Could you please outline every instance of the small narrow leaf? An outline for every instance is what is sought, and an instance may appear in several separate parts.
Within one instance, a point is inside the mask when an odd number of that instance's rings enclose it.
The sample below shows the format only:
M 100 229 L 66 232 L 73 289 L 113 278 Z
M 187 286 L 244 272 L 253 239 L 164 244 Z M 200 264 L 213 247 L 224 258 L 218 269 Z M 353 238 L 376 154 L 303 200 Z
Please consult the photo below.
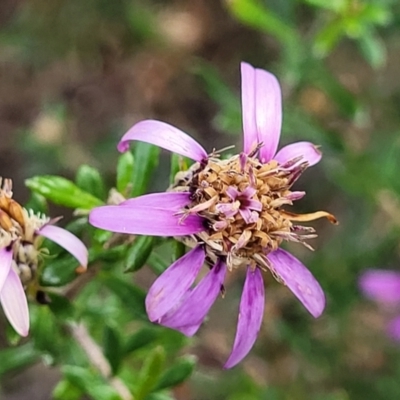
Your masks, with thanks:
M 29 342 L 21 346 L 15 347 L 11 347 L 6 349 L 0 350 L 0 377 L 9 372 L 21 368 L 25 367 L 36 362 L 39 358 L 39 352 L 33 347 L 33 342 Z
M 48 176 L 37 176 L 26 180 L 25 182 L 28 188 L 56 204 L 71 208 L 78 208 L 88 210 L 94 207 L 102 205 L 103 202 L 89 193 L 79 188 L 71 181 L 58 176 L 46 175 Z
M 170 368 L 162 375 L 155 389 L 156 390 L 160 390 L 175 386 L 185 381 L 192 373 L 196 364 L 196 357 L 192 356 L 187 356 L 179 360 Z
M 145 327 L 140 330 L 129 337 L 125 344 L 123 348 L 123 353 L 128 354 L 156 341 L 160 335 L 160 330 L 152 327 Z
M 87 192 L 100 199 L 104 199 L 106 195 L 105 189 L 104 182 L 98 170 L 90 166 L 86 165 L 81 165 L 77 172 L 76 179 L 77 186 L 81 189 Z
M 160 149 L 159 147 L 142 142 L 137 142 L 135 145 L 134 154 L 135 166 L 133 171 L 132 184 L 132 191 L 131 196 L 134 197 L 141 195 L 146 192 L 149 182 L 152 180 L 154 171 L 158 164 L 159 158 Z
M 118 160 L 117 169 L 117 180 L 116 185 L 118 192 L 119 192 L 128 196 L 127 190 L 129 184 L 132 184 L 132 180 L 134 168 L 134 158 L 131 152 L 127 151 L 120 156 Z
M 136 400 L 143 400 L 146 396 L 152 392 L 158 381 L 163 370 L 165 362 L 165 350 L 160 346 L 158 346 L 148 355 L 138 377 L 138 382 L 135 397 Z
M 112 369 L 113 375 L 116 375 L 121 364 L 122 359 L 121 342 L 121 338 L 119 332 L 114 328 L 110 326 L 106 325 L 103 331 L 103 342 L 104 354 L 108 360 Z
M 148 236 L 138 236 L 134 242 L 128 250 L 126 260 L 126 266 L 124 272 L 133 272 L 138 270 L 143 267 L 146 262 L 152 251 L 155 240 L 155 238 Z

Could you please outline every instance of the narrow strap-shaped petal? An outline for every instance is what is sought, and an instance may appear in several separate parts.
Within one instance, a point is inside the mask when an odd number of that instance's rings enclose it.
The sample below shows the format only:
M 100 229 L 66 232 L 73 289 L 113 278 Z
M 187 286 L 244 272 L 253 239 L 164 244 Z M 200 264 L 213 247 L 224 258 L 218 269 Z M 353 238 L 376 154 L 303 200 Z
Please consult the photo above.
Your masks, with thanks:
M 217 297 L 220 291 L 224 281 L 227 269 L 225 263 L 219 261 L 207 274 L 194 289 L 188 292 L 180 306 L 170 314 L 161 319 L 160 323 L 165 326 L 178 330 L 187 336 L 191 336 L 196 333 Z
M 248 266 L 247 271 L 246 278 L 240 303 L 237 331 L 232 352 L 229 358 L 223 368 L 231 368 L 237 364 L 248 354 L 255 342 L 261 326 L 264 310 L 264 306 L 265 300 L 263 280 L 261 272 L 257 267 L 254 271 Z
M 364 294 L 371 299 L 382 303 L 393 304 L 400 303 L 400 273 L 398 272 L 387 270 L 376 270 L 372 269 L 364 272 L 359 279 L 359 285 Z
M 392 319 L 389 323 L 387 327 L 387 334 L 393 339 L 397 341 L 400 341 L 400 316 L 395 317 L 397 318 Z
M 259 144 L 259 140 L 256 123 L 255 106 L 255 70 L 249 63 L 241 62 L 241 96 L 242 110 L 243 132 L 243 149 L 244 153 L 249 154 Z
M 264 143 L 260 150 L 260 161 L 267 162 L 271 160 L 275 154 L 279 143 L 282 120 L 282 97 L 279 82 L 273 74 L 261 69 L 256 69 L 246 63 L 241 63 L 242 83 L 242 110 L 244 141 L 244 150 L 247 154 L 252 151 L 259 142 Z
M 81 240 L 74 235 L 70 232 L 65 229 L 53 225 L 47 224 L 38 230 L 38 234 L 49 239 L 65 249 L 78 260 L 81 265 L 86 268 L 88 263 L 88 251 L 86 247 Z
M 190 215 L 186 216 L 180 215 L 176 215 L 176 211 L 174 210 L 143 206 L 139 207 L 122 206 L 105 206 L 94 208 L 89 215 L 89 223 L 96 227 L 114 232 L 129 234 L 160 236 L 183 236 L 198 233 L 204 230 L 203 219 L 196 215 Z
M 168 209 L 174 209 L 177 211 L 190 203 L 190 198 L 189 200 L 190 192 L 162 192 L 160 193 L 153 193 L 129 199 L 119 205 L 141 207 L 152 207 Z
M 163 122 L 155 120 L 144 120 L 134 125 L 122 138 L 118 145 L 118 149 L 121 153 L 127 151 L 129 147 L 129 141 L 136 140 L 149 143 L 197 161 L 201 161 L 207 158 L 207 153 L 201 145 L 187 134 L 173 126 Z
M 260 158 L 261 162 L 269 162 L 274 156 L 278 147 L 280 137 L 282 121 L 282 98 L 280 86 L 278 81 L 274 75 L 266 71 L 260 69 L 256 69 L 256 79 L 255 83 L 256 87 L 255 92 L 256 98 L 255 102 L 256 112 L 256 122 L 260 142 L 264 142 L 260 150 Z
M 297 158 L 302 156 L 301 162 L 307 161 L 310 167 L 316 164 L 322 159 L 322 154 L 318 147 L 313 144 L 309 142 L 302 141 L 290 144 L 286 146 L 279 150 L 277 154 L 274 156 L 274 160 L 278 161 L 282 165 L 289 161 Z
M 284 283 L 294 294 L 311 314 L 316 318 L 323 312 L 325 305 L 325 297 L 322 289 L 311 273 L 299 260 L 289 253 L 281 249 L 279 249 L 268 254 L 268 258 L 272 265 L 274 272 L 281 278 Z
M 12 262 L 13 254 L 11 247 L 0 248 L 0 293 L 6 280 L 10 270 Z
M 27 336 L 29 332 L 29 311 L 26 296 L 18 274 L 11 268 L 8 275 L 5 283 L 1 291 L 0 296 L 1 303 L 5 314 L 8 320 L 17 333 L 22 336 Z
M 204 250 L 201 246 L 197 246 L 175 262 L 164 272 L 160 275 L 151 287 L 146 297 L 146 308 L 149 319 L 153 322 L 158 321 L 169 311 L 175 307 L 190 288 L 198 274 L 205 260 L 205 254 Z

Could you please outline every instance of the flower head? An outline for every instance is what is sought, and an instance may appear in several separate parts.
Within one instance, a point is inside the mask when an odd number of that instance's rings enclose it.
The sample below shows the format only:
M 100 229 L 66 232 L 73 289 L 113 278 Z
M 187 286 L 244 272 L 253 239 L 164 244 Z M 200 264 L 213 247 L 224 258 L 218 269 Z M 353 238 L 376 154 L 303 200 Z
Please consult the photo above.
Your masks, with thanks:
M 234 366 L 248 353 L 255 341 L 261 325 L 264 306 L 264 290 L 262 272 L 270 270 L 279 281 L 286 284 L 315 318 L 324 310 L 325 300 L 321 287 L 304 265 L 289 253 L 279 248 L 283 240 L 299 242 L 309 247 L 307 240 L 316 236 L 313 228 L 296 225 L 298 221 L 303 222 L 325 217 L 335 223 L 334 216 L 322 211 L 301 215 L 288 212 L 283 207 L 304 196 L 305 192 L 291 191 L 292 185 L 308 167 L 317 163 L 322 158 L 319 149 L 309 142 L 300 142 L 289 145 L 277 151 L 281 127 L 281 95 L 279 83 L 272 74 L 242 62 L 242 105 L 244 140 L 243 152 L 223 160 L 214 152 L 209 155 L 195 140 L 173 126 L 159 121 L 147 120 L 137 123 L 123 137 L 118 146 L 119 151 L 127 151 L 131 139 L 148 142 L 192 159 L 196 162 L 186 171 L 179 171 L 173 184 L 166 193 L 155 193 L 128 200 L 117 206 L 104 206 L 92 210 L 89 220 L 95 226 L 116 232 L 176 237 L 193 249 L 169 267 L 154 283 L 146 297 L 146 307 L 150 320 L 181 331 L 187 335 L 192 335 L 197 331 L 213 303 L 222 290 L 226 273 L 242 267 L 246 268 L 246 279 L 240 304 L 238 328 L 232 353 L 225 365 L 226 369 Z M 208 274 L 192 289 L 193 284 L 204 262 L 211 268 Z
M 384 306 L 391 306 L 400 307 L 400 273 L 395 271 L 371 269 L 364 272 L 360 277 L 359 282 L 359 286 L 364 295 L 370 299 L 375 301 Z M 388 321 L 387 330 L 387 334 L 392 338 L 400 342 L 400 314 Z
M 29 329 L 29 315 L 25 289 L 30 283 L 34 282 L 41 259 L 41 247 L 42 237 L 50 239 L 70 252 L 79 262 L 83 267 L 87 267 L 88 257 L 87 249 L 79 239 L 69 232 L 52 224 L 53 222 L 44 216 L 38 215 L 24 208 L 12 198 L 12 182 L 9 178 L 3 181 L 0 177 L 0 301 L 7 318 L 17 333 L 23 336 L 27 336 Z

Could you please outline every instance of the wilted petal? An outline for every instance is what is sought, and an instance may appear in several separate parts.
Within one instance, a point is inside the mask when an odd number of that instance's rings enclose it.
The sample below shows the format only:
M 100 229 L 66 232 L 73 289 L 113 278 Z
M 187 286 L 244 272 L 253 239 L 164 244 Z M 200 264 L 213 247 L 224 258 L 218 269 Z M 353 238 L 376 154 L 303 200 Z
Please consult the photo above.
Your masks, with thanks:
M 400 316 L 398 316 L 390 321 L 387 327 L 387 332 L 390 337 L 397 341 L 400 341 Z
M 5 283 L 1 291 L 0 296 L 1 303 L 5 314 L 8 320 L 17 333 L 22 336 L 27 336 L 29 331 L 29 311 L 26 296 L 21 281 L 17 273 L 11 268 L 8 275 Z
M 197 161 L 201 161 L 207 158 L 207 153 L 201 145 L 187 134 L 171 125 L 160 121 L 152 120 L 144 120 L 134 125 L 122 138 L 118 145 L 118 149 L 121 153 L 127 151 L 129 147 L 129 141 L 136 140 L 152 144 Z
M 318 147 L 313 144 L 309 142 L 298 142 L 290 144 L 282 148 L 278 152 L 273 158 L 277 161 L 282 165 L 289 161 L 302 156 L 301 162 L 307 161 L 310 166 L 317 164 L 322 158 L 322 154 Z
M 0 292 L 8 276 L 11 266 L 12 262 L 13 254 L 11 247 L 0 248 Z
M 160 193 L 155 193 L 144 195 L 137 197 L 129 199 L 119 204 L 119 205 L 141 207 L 152 207 L 164 209 L 174 209 L 177 211 L 190 203 L 190 192 L 162 192 Z
M 297 259 L 289 253 L 281 249 L 279 249 L 268 254 L 267 256 L 271 263 L 274 271 L 314 317 L 320 316 L 324 309 L 325 305 L 325 297 L 322 289 L 309 270 Z
M 160 275 L 151 287 L 146 297 L 146 309 L 150 320 L 154 322 L 159 320 L 178 303 L 193 283 L 205 260 L 205 254 L 204 250 L 201 246 L 197 246 L 175 262 L 164 272 Z
M 89 223 L 96 227 L 114 232 L 143 235 L 160 236 L 183 236 L 198 233 L 204 230 L 203 219 L 196 215 L 189 215 L 186 217 L 181 215 L 177 215 L 175 210 L 157 208 L 144 206 L 140 207 L 120 206 L 105 206 L 94 208 L 89 215 Z
M 241 361 L 248 353 L 254 344 L 261 326 L 263 316 L 265 299 L 263 281 L 261 272 L 257 267 L 254 271 L 248 266 L 247 271 L 246 278 L 240 303 L 237 331 L 232 352 L 224 367 L 225 368 L 231 368 Z
M 169 315 L 161 319 L 160 323 L 163 325 L 180 331 L 187 336 L 191 336 L 196 333 L 210 309 L 219 294 L 225 278 L 226 272 L 226 265 L 220 260 L 207 274 L 194 289 L 189 292 L 180 306 Z
M 83 267 L 87 267 L 88 261 L 88 251 L 86 247 L 83 242 L 70 232 L 62 228 L 53 225 L 47 224 L 38 230 L 38 234 L 49 239 L 65 249 L 72 255 L 76 258 Z
M 250 65 L 246 63 L 241 63 L 242 83 L 242 111 L 244 138 L 244 150 L 247 154 L 252 151 L 259 142 L 264 143 L 260 150 L 260 161 L 267 162 L 271 160 L 275 154 L 278 146 L 280 135 L 282 119 L 282 107 L 281 92 L 279 83 L 275 76 L 265 70 L 259 69 L 255 69 Z
M 374 270 L 370 269 L 362 274 L 359 280 L 359 285 L 364 294 L 368 297 L 376 301 L 389 304 L 394 303 L 400 303 L 400 273 L 398 272 L 387 270 Z

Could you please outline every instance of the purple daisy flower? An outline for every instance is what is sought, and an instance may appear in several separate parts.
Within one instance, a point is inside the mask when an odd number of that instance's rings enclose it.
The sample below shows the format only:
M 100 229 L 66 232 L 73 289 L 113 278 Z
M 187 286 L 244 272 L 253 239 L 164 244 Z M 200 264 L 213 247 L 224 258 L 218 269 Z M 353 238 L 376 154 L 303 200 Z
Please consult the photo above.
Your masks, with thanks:
M 400 273 L 395 271 L 371 269 L 364 272 L 359 279 L 359 286 L 364 295 L 370 299 L 375 301 L 384 306 L 391 306 L 400 307 Z M 400 313 L 399 315 L 391 319 L 387 326 L 387 334 L 396 341 L 400 341 Z
M 78 238 L 68 231 L 51 224 L 55 222 L 44 216 L 35 214 L 31 211 L 24 208 L 12 198 L 12 181 L 5 178 L 4 183 L 0 177 L 0 301 L 5 314 L 8 320 L 17 333 L 22 336 L 27 336 L 29 331 L 29 312 L 25 290 L 31 283 L 35 284 L 36 274 L 41 258 L 41 238 L 47 238 L 58 244 L 69 252 L 78 260 L 82 267 L 86 268 L 88 261 L 88 252 L 85 246 Z
M 180 331 L 189 336 L 193 335 L 199 328 L 219 293 L 223 292 L 223 284 L 226 273 L 240 267 L 246 268 L 246 278 L 240 303 L 238 327 L 232 352 L 224 368 L 230 368 L 242 360 L 253 346 L 261 326 L 264 307 L 264 289 L 262 271 L 270 270 L 277 279 L 288 287 L 315 318 L 324 310 L 325 298 L 321 287 L 304 265 L 292 255 L 279 247 L 283 240 L 295 241 L 308 245 L 305 240 L 317 236 L 312 228 L 295 225 L 294 221 L 310 221 L 323 216 L 335 222 L 334 216 L 322 211 L 310 214 L 300 215 L 286 211 L 281 208 L 304 196 L 305 192 L 291 192 L 290 188 L 306 168 L 319 162 L 322 153 L 310 142 L 299 142 L 284 147 L 277 152 L 282 118 L 280 85 L 274 75 L 245 63 L 241 63 L 244 152 L 227 159 L 222 159 L 214 152 L 209 155 L 200 144 L 179 129 L 160 121 L 147 120 L 137 123 L 124 135 L 118 146 L 119 152 L 127 151 L 130 141 L 137 140 L 153 144 L 194 160 L 194 164 L 186 171 L 180 171 L 176 176 L 174 184 L 164 193 L 154 193 L 127 200 L 119 205 L 99 207 L 92 210 L 89 220 L 92 225 L 107 230 L 124 233 L 175 237 L 193 249 L 170 266 L 154 283 L 146 297 L 146 308 L 150 320 Z M 204 262 L 210 267 L 207 275 L 193 288 L 195 280 Z

